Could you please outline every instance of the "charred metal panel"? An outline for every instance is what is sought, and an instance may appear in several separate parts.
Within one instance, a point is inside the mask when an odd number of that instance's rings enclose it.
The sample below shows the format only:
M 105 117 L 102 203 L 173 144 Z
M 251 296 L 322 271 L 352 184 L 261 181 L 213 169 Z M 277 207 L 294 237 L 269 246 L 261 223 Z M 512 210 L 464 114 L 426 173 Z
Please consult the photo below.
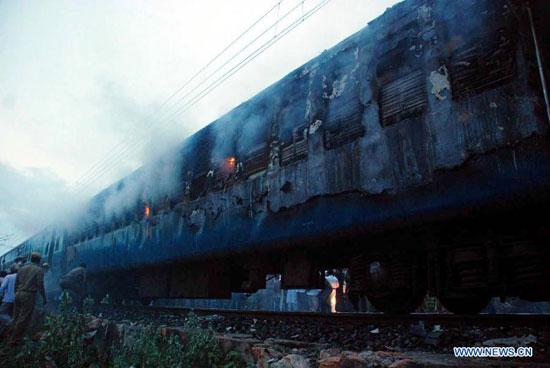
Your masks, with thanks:
M 386 136 L 395 144 L 389 145 L 390 166 L 393 173 L 393 179 L 396 188 L 401 188 L 424 184 L 428 182 L 432 179 L 433 169 L 431 161 L 432 160 L 430 148 L 432 141 L 423 119 L 417 117 L 407 119 L 405 123 L 396 125 L 386 128 Z
M 327 183 L 330 191 L 336 193 L 355 190 L 359 186 L 360 180 L 360 153 L 358 145 L 347 145 L 330 152 L 330 159 L 326 166 Z
M 274 212 L 276 212 L 283 207 L 287 208 L 291 207 L 296 203 L 301 202 L 308 194 L 308 187 L 307 183 L 308 177 L 308 170 L 305 161 L 300 161 L 292 165 L 282 166 L 276 174 L 269 177 L 269 187 L 270 189 L 268 193 L 269 209 Z

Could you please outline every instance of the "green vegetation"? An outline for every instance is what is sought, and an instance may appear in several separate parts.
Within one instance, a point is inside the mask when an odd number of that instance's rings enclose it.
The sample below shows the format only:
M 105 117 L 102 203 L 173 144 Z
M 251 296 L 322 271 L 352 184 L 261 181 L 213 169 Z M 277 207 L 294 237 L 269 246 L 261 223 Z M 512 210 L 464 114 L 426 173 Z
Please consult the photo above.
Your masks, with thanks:
M 133 367 L 138 368 L 246 368 L 245 364 L 237 353 L 224 354 L 217 343 L 213 330 L 209 328 L 202 328 L 196 316 L 190 314 L 185 322 L 183 338 L 176 334 L 163 335 L 157 326 L 145 326 L 128 342 L 102 340 L 102 337 L 96 336 L 96 330 L 90 331 L 88 323 L 90 319 L 89 308 L 93 301 L 85 300 L 83 314 L 71 312 L 70 297 L 64 293 L 61 302 L 60 312 L 48 316 L 38 337 L 32 340 L 27 338 L 17 346 L 9 346 L 4 342 L 0 343 L 0 360 L 6 368 L 24 367 L 117 368 Z

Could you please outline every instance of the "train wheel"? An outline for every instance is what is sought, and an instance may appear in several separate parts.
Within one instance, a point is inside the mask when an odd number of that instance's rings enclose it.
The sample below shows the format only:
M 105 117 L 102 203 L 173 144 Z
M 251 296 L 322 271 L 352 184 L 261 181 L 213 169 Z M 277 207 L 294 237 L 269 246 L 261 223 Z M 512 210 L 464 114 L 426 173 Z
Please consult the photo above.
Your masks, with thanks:
M 426 273 L 424 265 L 425 259 L 422 255 L 413 255 L 406 257 L 402 255 L 395 255 L 388 259 L 372 261 L 368 264 L 367 269 L 366 284 L 367 282 L 366 294 L 367 298 L 376 309 L 385 313 L 410 313 L 417 309 L 421 304 L 427 292 L 426 281 Z
M 445 308 L 449 311 L 455 314 L 478 314 L 481 310 L 487 306 L 491 298 L 490 296 L 484 295 L 475 296 L 461 297 L 439 297 L 439 299 Z

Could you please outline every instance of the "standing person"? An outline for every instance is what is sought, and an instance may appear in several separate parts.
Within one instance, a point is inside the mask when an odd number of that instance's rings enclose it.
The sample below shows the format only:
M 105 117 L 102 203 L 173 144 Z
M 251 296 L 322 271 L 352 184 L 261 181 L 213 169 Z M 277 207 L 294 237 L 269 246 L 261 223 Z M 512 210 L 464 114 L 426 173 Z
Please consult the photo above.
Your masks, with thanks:
M 0 307 L 0 314 L 6 314 L 13 318 L 13 312 L 15 300 L 15 287 L 17 272 L 17 267 L 11 267 L 11 273 L 4 278 L 0 287 L 0 296 L 2 300 L 2 303 Z
M 331 273 L 326 273 L 325 280 L 325 287 L 320 295 L 321 313 L 335 313 L 336 301 L 336 290 L 340 286 L 338 278 Z
M 25 257 L 17 257 L 15 261 L 15 262 L 14 266 L 18 269 L 22 267 L 24 263 L 25 259 Z
M 86 292 L 86 283 L 87 279 L 86 264 L 82 263 L 78 267 L 74 268 L 61 278 L 60 282 L 60 286 L 62 290 L 69 291 L 70 294 L 78 311 L 82 312 L 83 302 Z
M 39 297 L 35 301 L 35 307 L 33 315 L 28 330 L 31 336 L 38 332 L 43 325 L 45 321 L 46 309 L 40 302 Z M 49 272 L 48 274 L 49 267 L 48 263 L 43 263 L 41 267 L 42 267 L 44 274 L 44 284 L 48 286 L 48 280 Z
M 11 330 L 11 334 L 10 338 L 12 343 L 16 343 L 26 332 L 29 324 L 32 318 L 35 306 L 35 302 L 36 292 L 40 293 L 43 299 L 43 304 L 47 304 L 44 283 L 44 275 L 42 267 L 40 265 L 41 257 L 40 253 L 34 252 L 31 255 L 31 262 L 23 266 L 18 270 L 16 279 L 15 290 L 14 323 Z

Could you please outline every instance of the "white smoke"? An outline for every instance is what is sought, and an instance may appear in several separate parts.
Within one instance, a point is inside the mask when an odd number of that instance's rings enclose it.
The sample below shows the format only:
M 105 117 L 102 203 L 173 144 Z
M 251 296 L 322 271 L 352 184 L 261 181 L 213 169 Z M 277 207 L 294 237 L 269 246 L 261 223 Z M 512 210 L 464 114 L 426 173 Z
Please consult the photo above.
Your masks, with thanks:
M 15 234 L 6 240 L 0 250 L 2 254 L 25 239 L 40 231 L 46 226 L 69 217 L 71 213 L 83 203 L 82 198 L 72 192 L 65 181 L 50 170 L 35 168 L 17 169 L 4 163 L 0 162 L 0 234 Z

